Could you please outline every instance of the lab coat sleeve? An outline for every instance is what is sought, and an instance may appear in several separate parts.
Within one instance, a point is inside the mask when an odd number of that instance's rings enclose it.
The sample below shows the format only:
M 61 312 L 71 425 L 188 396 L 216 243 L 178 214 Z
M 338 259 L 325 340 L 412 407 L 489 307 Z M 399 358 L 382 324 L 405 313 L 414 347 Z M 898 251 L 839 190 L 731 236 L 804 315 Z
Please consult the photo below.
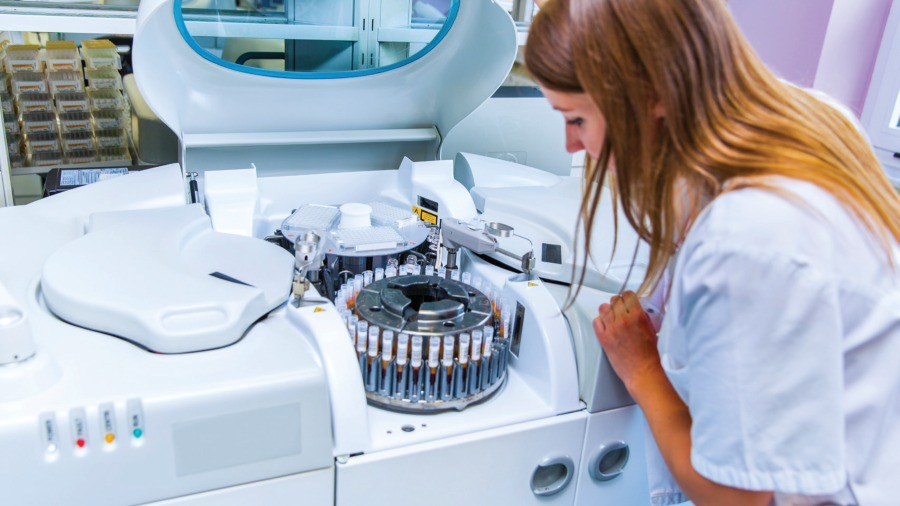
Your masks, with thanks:
M 675 326 L 687 343 L 687 402 L 693 419 L 691 460 L 695 470 L 712 481 L 737 488 L 812 495 L 835 492 L 845 485 L 847 478 L 844 462 L 844 420 L 841 401 L 843 361 L 842 332 L 836 281 L 818 274 L 803 259 L 788 258 L 772 251 L 704 244 L 688 253 L 678 285 L 683 307 Z

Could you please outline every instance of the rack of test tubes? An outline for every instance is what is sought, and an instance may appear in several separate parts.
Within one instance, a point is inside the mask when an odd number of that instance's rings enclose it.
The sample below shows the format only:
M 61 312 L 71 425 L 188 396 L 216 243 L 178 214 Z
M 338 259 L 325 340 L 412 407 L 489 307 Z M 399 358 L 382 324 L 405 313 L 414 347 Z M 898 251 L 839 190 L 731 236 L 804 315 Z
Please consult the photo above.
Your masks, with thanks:
M 387 267 L 365 272 L 350 279 L 336 292 L 335 303 L 344 318 L 355 346 L 368 401 L 372 405 L 395 411 L 414 413 L 434 413 L 462 409 L 486 400 L 498 392 L 505 383 L 510 349 L 510 314 L 505 314 L 498 290 L 477 276 L 455 270 L 436 269 L 431 265 L 420 266 L 415 256 L 411 255 L 403 266 L 394 257 L 388 261 Z
M 89 164 L 104 162 L 132 163 L 126 130 L 129 124 L 127 103 L 122 92 L 121 65 L 116 46 L 107 40 L 83 40 L 80 54 L 75 41 L 47 41 L 44 49 L 39 45 L 2 45 L 0 56 L 0 103 L 2 107 L 4 129 L 12 168 Z M 90 87 L 85 87 L 86 76 Z

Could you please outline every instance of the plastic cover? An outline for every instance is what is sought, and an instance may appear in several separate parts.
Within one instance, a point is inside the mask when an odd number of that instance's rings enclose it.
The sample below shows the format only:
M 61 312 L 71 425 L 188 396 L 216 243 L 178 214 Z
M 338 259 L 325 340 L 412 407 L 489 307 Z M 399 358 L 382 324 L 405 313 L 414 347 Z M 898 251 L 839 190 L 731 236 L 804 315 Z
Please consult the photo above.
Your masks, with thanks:
M 372 208 L 371 217 L 372 225 L 400 228 L 415 224 L 418 220 L 418 216 L 413 212 L 386 204 L 376 200 L 365 203 Z
M 300 207 L 282 223 L 282 232 L 285 237 L 291 238 L 302 233 L 308 232 L 314 229 L 325 230 L 329 229 L 336 221 L 340 215 L 339 209 L 332 206 L 328 206 L 311 204 L 307 204 Z
M 332 242 L 340 251 L 355 252 L 372 251 L 405 247 L 408 243 L 400 234 L 391 227 L 385 226 L 375 226 L 367 227 L 332 230 L 331 235 Z

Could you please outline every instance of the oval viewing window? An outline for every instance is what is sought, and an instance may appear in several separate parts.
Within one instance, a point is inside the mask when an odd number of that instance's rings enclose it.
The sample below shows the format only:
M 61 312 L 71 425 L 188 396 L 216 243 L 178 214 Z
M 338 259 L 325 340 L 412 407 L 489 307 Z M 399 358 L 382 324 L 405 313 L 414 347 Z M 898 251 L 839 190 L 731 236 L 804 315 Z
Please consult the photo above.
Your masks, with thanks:
M 451 26 L 458 10 L 460 0 L 175 0 L 175 21 L 188 44 L 203 57 L 215 63 L 235 70 L 275 77 L 302 78 L 325 78 L 350 77 L 386 71 L 418 59 L 439 43 Z

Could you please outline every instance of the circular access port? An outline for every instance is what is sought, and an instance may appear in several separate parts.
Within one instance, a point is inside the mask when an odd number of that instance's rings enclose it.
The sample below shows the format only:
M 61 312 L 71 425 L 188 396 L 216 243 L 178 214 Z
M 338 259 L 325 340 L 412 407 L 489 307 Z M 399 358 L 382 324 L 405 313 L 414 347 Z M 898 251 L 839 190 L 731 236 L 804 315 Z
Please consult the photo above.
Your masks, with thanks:
M 415 429 L 416 428 L 412 425 L 403 425 L 401 428 L 402 431 L 407 432 L 413 432 Z
M 544 459 L 534 470 L 531 480 L 531 485 L 533 493 L 538 496 L 550 496 L 560 493 L 571 482 L 574 471 L 574 461 L 567 455 Z
M 589 461 L 589 473 L 594 480 L 599 481 L 609 481 L 621 475 L 624 470 L 629 458 L 630 452 L 628 445 L 624 441 L 618 440 L 604 443 L 593 453 Z

